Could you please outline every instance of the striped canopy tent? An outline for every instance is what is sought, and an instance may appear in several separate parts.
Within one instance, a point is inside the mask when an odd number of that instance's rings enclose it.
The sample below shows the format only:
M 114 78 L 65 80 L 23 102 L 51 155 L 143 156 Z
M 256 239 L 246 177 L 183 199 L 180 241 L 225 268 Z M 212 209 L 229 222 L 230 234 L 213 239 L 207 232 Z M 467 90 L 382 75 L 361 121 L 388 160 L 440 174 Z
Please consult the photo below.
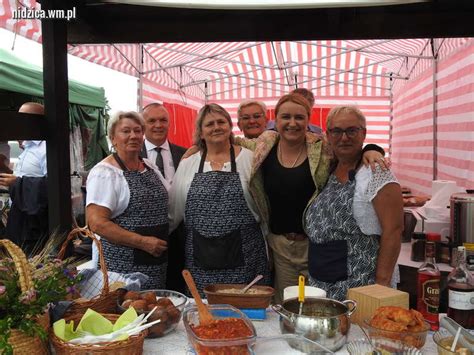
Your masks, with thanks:
M 366 142 L 377 143 L 390 152 L 394 170 L 402 184 L 410 186 L 414 192 L 430 194 L 432 179 L 453 179 L 462 187 L 474 189 L 474 40 L 470 38 L 441 38 L 435 39 L 358 40 L 261 42 L 166 43 L 69 45 L 69 53 L 84 59 L 139 78 L 138 108 L 155 101 L 165 103 L 172 114 L 171 139 L 185 145 L 190 143 L 195 111 L 207 102 L 216 102 L 228 109 L 235 123 L 238 104 L 245 99 L 256 99 L 266 102 L 271 119 L 274 107 L 279 97 L 297 87 L 309 88 L 316 98 L 311 122 L 325 128 L 325 118 L 330 108 L 339 104 L 356 104 L 366 114 L 368 132 Z M 17 0 L 1 0 L 0 26 L 41 43 L 41 26 L 39 20 L 14 20 L 11 13 L 17 6 Z M 40 7 L 34 0 L 21 2 L 28 7 Z M 237 125 L 233 125 L 235 132 L 239 133 Z

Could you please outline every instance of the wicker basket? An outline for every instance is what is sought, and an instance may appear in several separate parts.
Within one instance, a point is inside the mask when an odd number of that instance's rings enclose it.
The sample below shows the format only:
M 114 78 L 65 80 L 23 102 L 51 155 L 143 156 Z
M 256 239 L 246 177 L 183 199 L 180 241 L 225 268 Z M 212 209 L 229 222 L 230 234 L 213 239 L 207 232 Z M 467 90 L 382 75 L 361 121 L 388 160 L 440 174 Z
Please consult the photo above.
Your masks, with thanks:
M 3 239 L 0 242 L 0 247 L 4 248 L 12 258 L 19 275 L 19 280 L 21 291 L 25 292 L 33 288 L 33 283 L 31 270 L 27 259 L 21 248 L 9 240 Z M 8 341 L 11 346 L 12 344 L 14 355 L 18 354 L 39 355 L 48 354 L 47 346 L 46 342 L 42 341 L 38 336 L 30 336 L 21 331 L 16 329 L 12 329 Z M 50 327 L 49 314 L 47 311 L 46 313 L 37 317 L 36 321 L 47 333 Z
M 79 355 L 102 354 L 125 355 L 141 355 L 143 352 L 143 346 L 145 337 L 147 333 L 146 329 L 139 334 L 129 337 L 127 340 L 111 342 L 106 342 L 95 344 L 72 344 L 64 341 L 56 336 L 52 330 L 50 333 L 50 341 L 56 355 Z M 115 322 L 119 317 L 119 315 L 113 314 L 101 314 L 110 321 Z M 74 320 L 74 324 L 78 324 L 81 317 L 75 316 L 66 319 L 67 321 Z
M 92 239 L 98 248 L 100 265 L 103 278 L 103 287 L 100 294 L 93 298 L 87 301 L 81 300 L 73 301 L 71 305 L 63 316 L 63 318 L 79 317 L 79 320 L 87 310 L 89 308 L 99 313 L 107 313 L 105 314 L 117 313 L 116 307 L 118 298 L 121 292 L 120 290 L 110 291 L 106 263 L 104 257 L 101 243 L 87 227 L 83 228 L 76 228 L 71 231 L 58 254 L 58 258 L 63 259 L 66 251 L 67 246 L 70 241 L 78 236 L 86 236 Z

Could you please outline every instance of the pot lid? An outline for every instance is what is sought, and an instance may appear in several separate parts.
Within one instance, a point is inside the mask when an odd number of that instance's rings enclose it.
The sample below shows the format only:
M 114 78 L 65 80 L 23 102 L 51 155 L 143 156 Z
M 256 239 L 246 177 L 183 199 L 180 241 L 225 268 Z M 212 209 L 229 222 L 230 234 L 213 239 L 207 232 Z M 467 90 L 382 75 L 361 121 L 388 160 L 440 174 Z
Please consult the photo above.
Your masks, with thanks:
M 451 200 L 454 201 L 464 201 L 469 203 L 474 202 L 474 193 L 456 193 L 452 195 L 451 196 Z

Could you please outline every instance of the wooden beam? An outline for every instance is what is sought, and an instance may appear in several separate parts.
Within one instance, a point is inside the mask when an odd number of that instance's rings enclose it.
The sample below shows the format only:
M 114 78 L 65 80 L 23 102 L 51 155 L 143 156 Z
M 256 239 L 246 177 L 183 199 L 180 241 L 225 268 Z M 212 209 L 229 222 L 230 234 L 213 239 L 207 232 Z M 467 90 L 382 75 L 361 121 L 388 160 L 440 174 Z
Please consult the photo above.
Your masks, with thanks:
M 77 9 L 77 19 L 68 23 L 68 43 L 141 43 L 174 42 L 306 40 L 329 39 L 376 39 L 409 38 L 464 37 L 474 36 L 474 1 L 463 1 L 440 0 L 422 3 L 388 6 L 277 10 L 217 10 L 172 8 L 103 3 L 91 5 L 85 4 Z
M 67 47 L 66 39 L 67 33 L 67 26 L 65 20 L 42 20 L 43 51 L 43 70 L 45 113 L 47 120 L 48 137 L 47 144 L 48 182 L 49 216 L 49 223 L 50 233 L 54 232 L 65 233 L 71 229 L 72 219 L 71 198 L 69 130 L 68 92 Z M 42 9 L 60 9 L 63 4 L 61 0 L 42 0 Z
M 3 127 L 0 131 L 0 140 L 47 140 L 47 121 L 43 115 L 39 115 L 15 112 L 13 111 L 2 111 L 0 114 L 0 127 Z

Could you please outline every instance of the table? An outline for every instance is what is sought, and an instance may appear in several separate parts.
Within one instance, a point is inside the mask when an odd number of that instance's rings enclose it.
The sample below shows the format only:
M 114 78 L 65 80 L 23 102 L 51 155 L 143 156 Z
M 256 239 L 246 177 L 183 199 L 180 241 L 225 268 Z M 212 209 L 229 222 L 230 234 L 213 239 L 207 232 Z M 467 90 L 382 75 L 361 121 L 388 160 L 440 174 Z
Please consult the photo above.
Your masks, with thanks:
M 143 355 L 181 355 L 183 354 L 188 355 L 195 354 L 188 343 L 183 321 L 181 321 L 176 329 L 176 330 L 161 338 L 149 339 L 145 340 Z M 253 321 L 258 337 L 267 337 L 276 336 L 281 334 L 279 326 L 279 315 L 271 309 L 267 309 L 267 319 L 264 321 Z M 437 352 L 436 346 L 432 339 L 433 332 L 429 332 L 426 343 L 422 350 L 424 354 L 436 354 Z M 351 325 L 349 336 L 349 341 L 356 339 L 364 338 L 363 333 L 357 325 Z M 335 354 L 348 354 L 345 346 Z

